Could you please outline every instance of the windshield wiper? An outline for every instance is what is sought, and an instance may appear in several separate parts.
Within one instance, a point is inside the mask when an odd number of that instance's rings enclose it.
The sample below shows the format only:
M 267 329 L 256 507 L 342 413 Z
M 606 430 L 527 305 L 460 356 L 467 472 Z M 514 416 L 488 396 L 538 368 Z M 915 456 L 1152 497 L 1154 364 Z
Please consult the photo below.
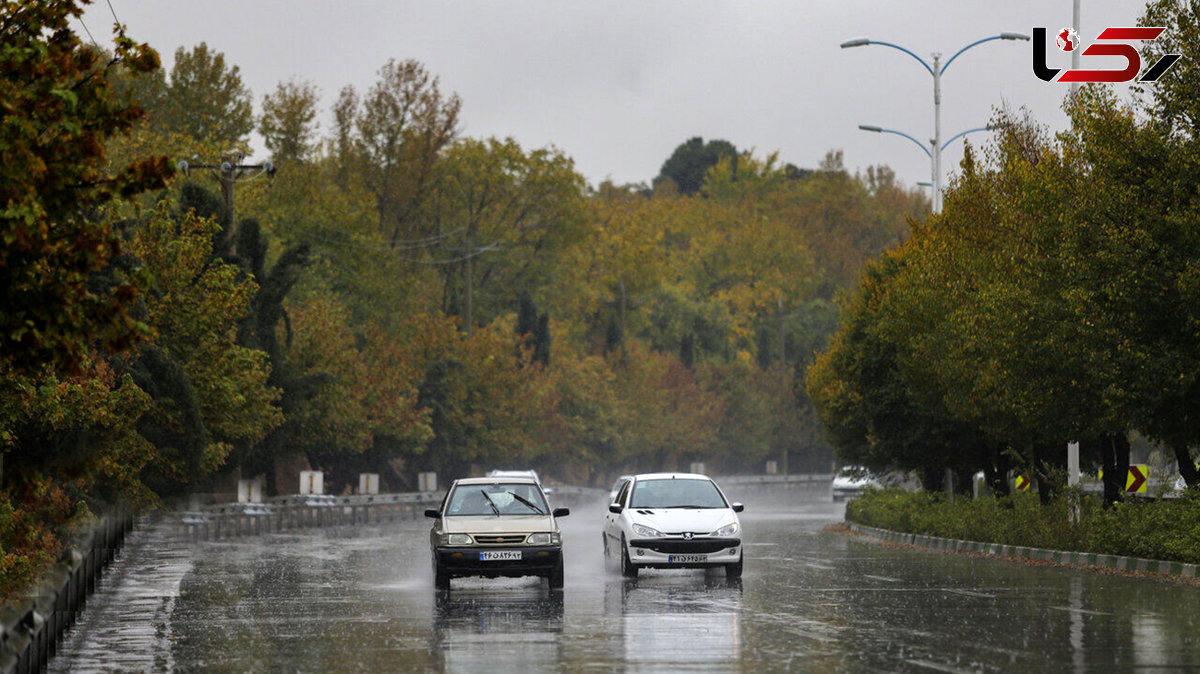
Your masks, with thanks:
M 538 513 L 540 515 L 544 515 L 547 514 L 533 503 L 521 496 L 511 491 L 506 492 L 515 498 L 514 499 Z
M 486 492 L 482 489 L 480 489 L 480 493 L 484 496 L 495 515 L 499 516 L 500 512 L 499 508 Z

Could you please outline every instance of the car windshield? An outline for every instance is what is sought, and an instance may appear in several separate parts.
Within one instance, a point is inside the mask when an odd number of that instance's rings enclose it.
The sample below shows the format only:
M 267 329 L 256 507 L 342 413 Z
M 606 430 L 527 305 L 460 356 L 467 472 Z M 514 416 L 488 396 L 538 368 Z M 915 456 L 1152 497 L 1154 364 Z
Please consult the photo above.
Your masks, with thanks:
M 631 508 L 726 508 L 728 505 L 714 483 L 706 479 L 667 479 L 638 480 L 634 486 L 630 502 Z
M 457 486 L 450 495 L 445 513 L 452 516 L 459 515 L 467 516 L 476 515 L 526 515 L 535 514 L 546 515 L 549 511 L 540 488 L 533 484 L 525 483 L 494 483 L 490 484 L 470 484 Z

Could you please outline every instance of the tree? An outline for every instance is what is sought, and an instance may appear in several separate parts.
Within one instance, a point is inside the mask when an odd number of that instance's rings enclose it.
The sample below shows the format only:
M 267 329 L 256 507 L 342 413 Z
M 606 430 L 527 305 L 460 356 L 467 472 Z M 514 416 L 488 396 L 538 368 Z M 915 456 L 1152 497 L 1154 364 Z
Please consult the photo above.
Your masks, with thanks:
M 735 146 L 725 140 L 711 140 L 705 143 L 702 137 L 696 136 L 679 145 L 661 167 L 659 176 L 655 180 L 656 187 L 660 182 L 668 179 L 672 181 L 683 196 L 697 194 L 704 183 L 705 175 L 709 169 L 723 159 L 731 159 L 736 174 L 738 153 Z
M 405 240 L 420 237 L 417 212 L 428 198 L 440 152 L 455 137 L 461 103 L 457 95 L 442 96 L 438 78 L 431 76 L 422 64 L 413 60 L 398 62 L 390 59 L 379 71 L 379 79 L 361 101 L 352 86 L 343 89 L 335 106 L 335 147 L 345 174 L 355 174 L 374 198 L 380 234 L 391 248 L 406 248 Z
M 213 240 L 220 227 L 212 220 L 203 219 L 190 209 L 172 218 L 164 201 L 139 230 L 128 248 L 143 261 L 150 279 L 143 297 L 144 317 L 155 333 L 129 364 L 136 382 L 155 399 L 155 408 L 143 420 L 140 431 L 158 447 L 162 459 L 155 468 L 172 481 L 194 483 L 221 468 L 234 446 L 245 446 L 260 440 L 284 420 L 277 406 L 281 391 L 267 384 L 271 369 L 266 353 L 237 343 L 239 322 L 245 317 L 258 286 L 234 265 L 214 259 Z M 168 486 L 158 482 L 160 494 Z
M 553 148 L 525 152 L 513 139 L 460 140 L 447 149 L 439 171 L 441 179 L 429 209 L 442 239 L 440 248 L 449 252 L 450 263 L 442 265 L 445 281 L 445 311 L 463 316 L 464 328 L 470 330 L 475 322 L 488 322 L 500 312 L 511 310 L 521 292 L 538 295 L 544 286 L 552 286 L 562 271 L 553 254 L 583 237 L 585 183 L 569 158 Z
M 259 128 L 274 163 L 281 165 L 307 159 L 315 149 L 317 128 L 316 115 L 317 90 L 312 84 L 292 81 L 278 84 L 275 92 L 264 96 Z
M 254 127 L 251 92 L 242 82 L 238 65 L 226 67 L 224 53 L 210 51 L 206 43 L 202 42 L 189 51 L 181 47 L 176 50 L 169 80 L 160 102 L 162 107 L 150 109 L 151 120 L 158 128 L 187 135 L 198 140 L 205 140 L 223 144 L 231 144 L 244 139 Z
M 137 104 L 116 95 L 106 74 L 118 63 L 138 74 L 158 68 L 158 55 L 146 45 L 138 45 L 117 29 L 114 57 L 107 61 L 96 51 L 83 45 L 68 24 L 83 11 L 73 2 L 7 3 L 0 7 L 0 101 L 4 101 L 0 134 L 0 205 L 0 352 L 0 368 L 39 373 L 43 364 L 78 371 L 92 341 L 113 349 L 126 348 L 147 332 L 129 313 L 137 294 L 137 275 L 114 272 L 110 262 L 121 254 L 121 243 L 104 209 L 113 199 L 162 187 L 170 170 L 164 157 L 141 158 L 113 167 L 106 162 L 105 139 L 131 129 L 143 113 Z

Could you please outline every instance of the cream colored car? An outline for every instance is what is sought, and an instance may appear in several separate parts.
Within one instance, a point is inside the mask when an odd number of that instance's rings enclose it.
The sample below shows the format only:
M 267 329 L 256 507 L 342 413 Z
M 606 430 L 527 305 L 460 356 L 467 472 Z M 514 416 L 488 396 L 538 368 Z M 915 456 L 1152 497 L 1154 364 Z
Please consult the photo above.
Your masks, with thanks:
M 498 577 L 545 576 L 553 590 L 563 587 L 563 564 L 561 534 L 556 518 L 570 515 L 567 508 L 551 509 L 538 483 L 529 477 L 487 477 L 456 480 L 449 488 L 440 508 L 425 510 L 426 516 L 435 520 L 430 533 L 431 552 L 436 588 L 449 590 L 451 578 L 467 576 Z

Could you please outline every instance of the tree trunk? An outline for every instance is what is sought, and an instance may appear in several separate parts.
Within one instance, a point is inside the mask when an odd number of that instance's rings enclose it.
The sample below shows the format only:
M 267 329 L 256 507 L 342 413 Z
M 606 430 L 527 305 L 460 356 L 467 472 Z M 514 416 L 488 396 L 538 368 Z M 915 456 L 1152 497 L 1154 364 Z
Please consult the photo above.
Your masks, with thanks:
M 937 492 L 942 490 L 944 486 L 945 470 L 937 468 L 923 468 L 921 474 L 922 487 L 925 491 L 932 492 Z
M 1105 505 L 1108 506 L 1123 501 L 1125 486 L 1129 469 L 1130 444 L 1126 435 L 1122 433 L 1104 437 L 1101 448 L 1103 461 L 1104 476 L 1103 480 Z
M 1183 478 L 1188 488 L 1197 488 L 1200 483 L 1200 471 L 1197 471 L 1189 450 L 1186 446 L 1173 445 L 1172 448 L 1176 458 L 1179 472 Z

